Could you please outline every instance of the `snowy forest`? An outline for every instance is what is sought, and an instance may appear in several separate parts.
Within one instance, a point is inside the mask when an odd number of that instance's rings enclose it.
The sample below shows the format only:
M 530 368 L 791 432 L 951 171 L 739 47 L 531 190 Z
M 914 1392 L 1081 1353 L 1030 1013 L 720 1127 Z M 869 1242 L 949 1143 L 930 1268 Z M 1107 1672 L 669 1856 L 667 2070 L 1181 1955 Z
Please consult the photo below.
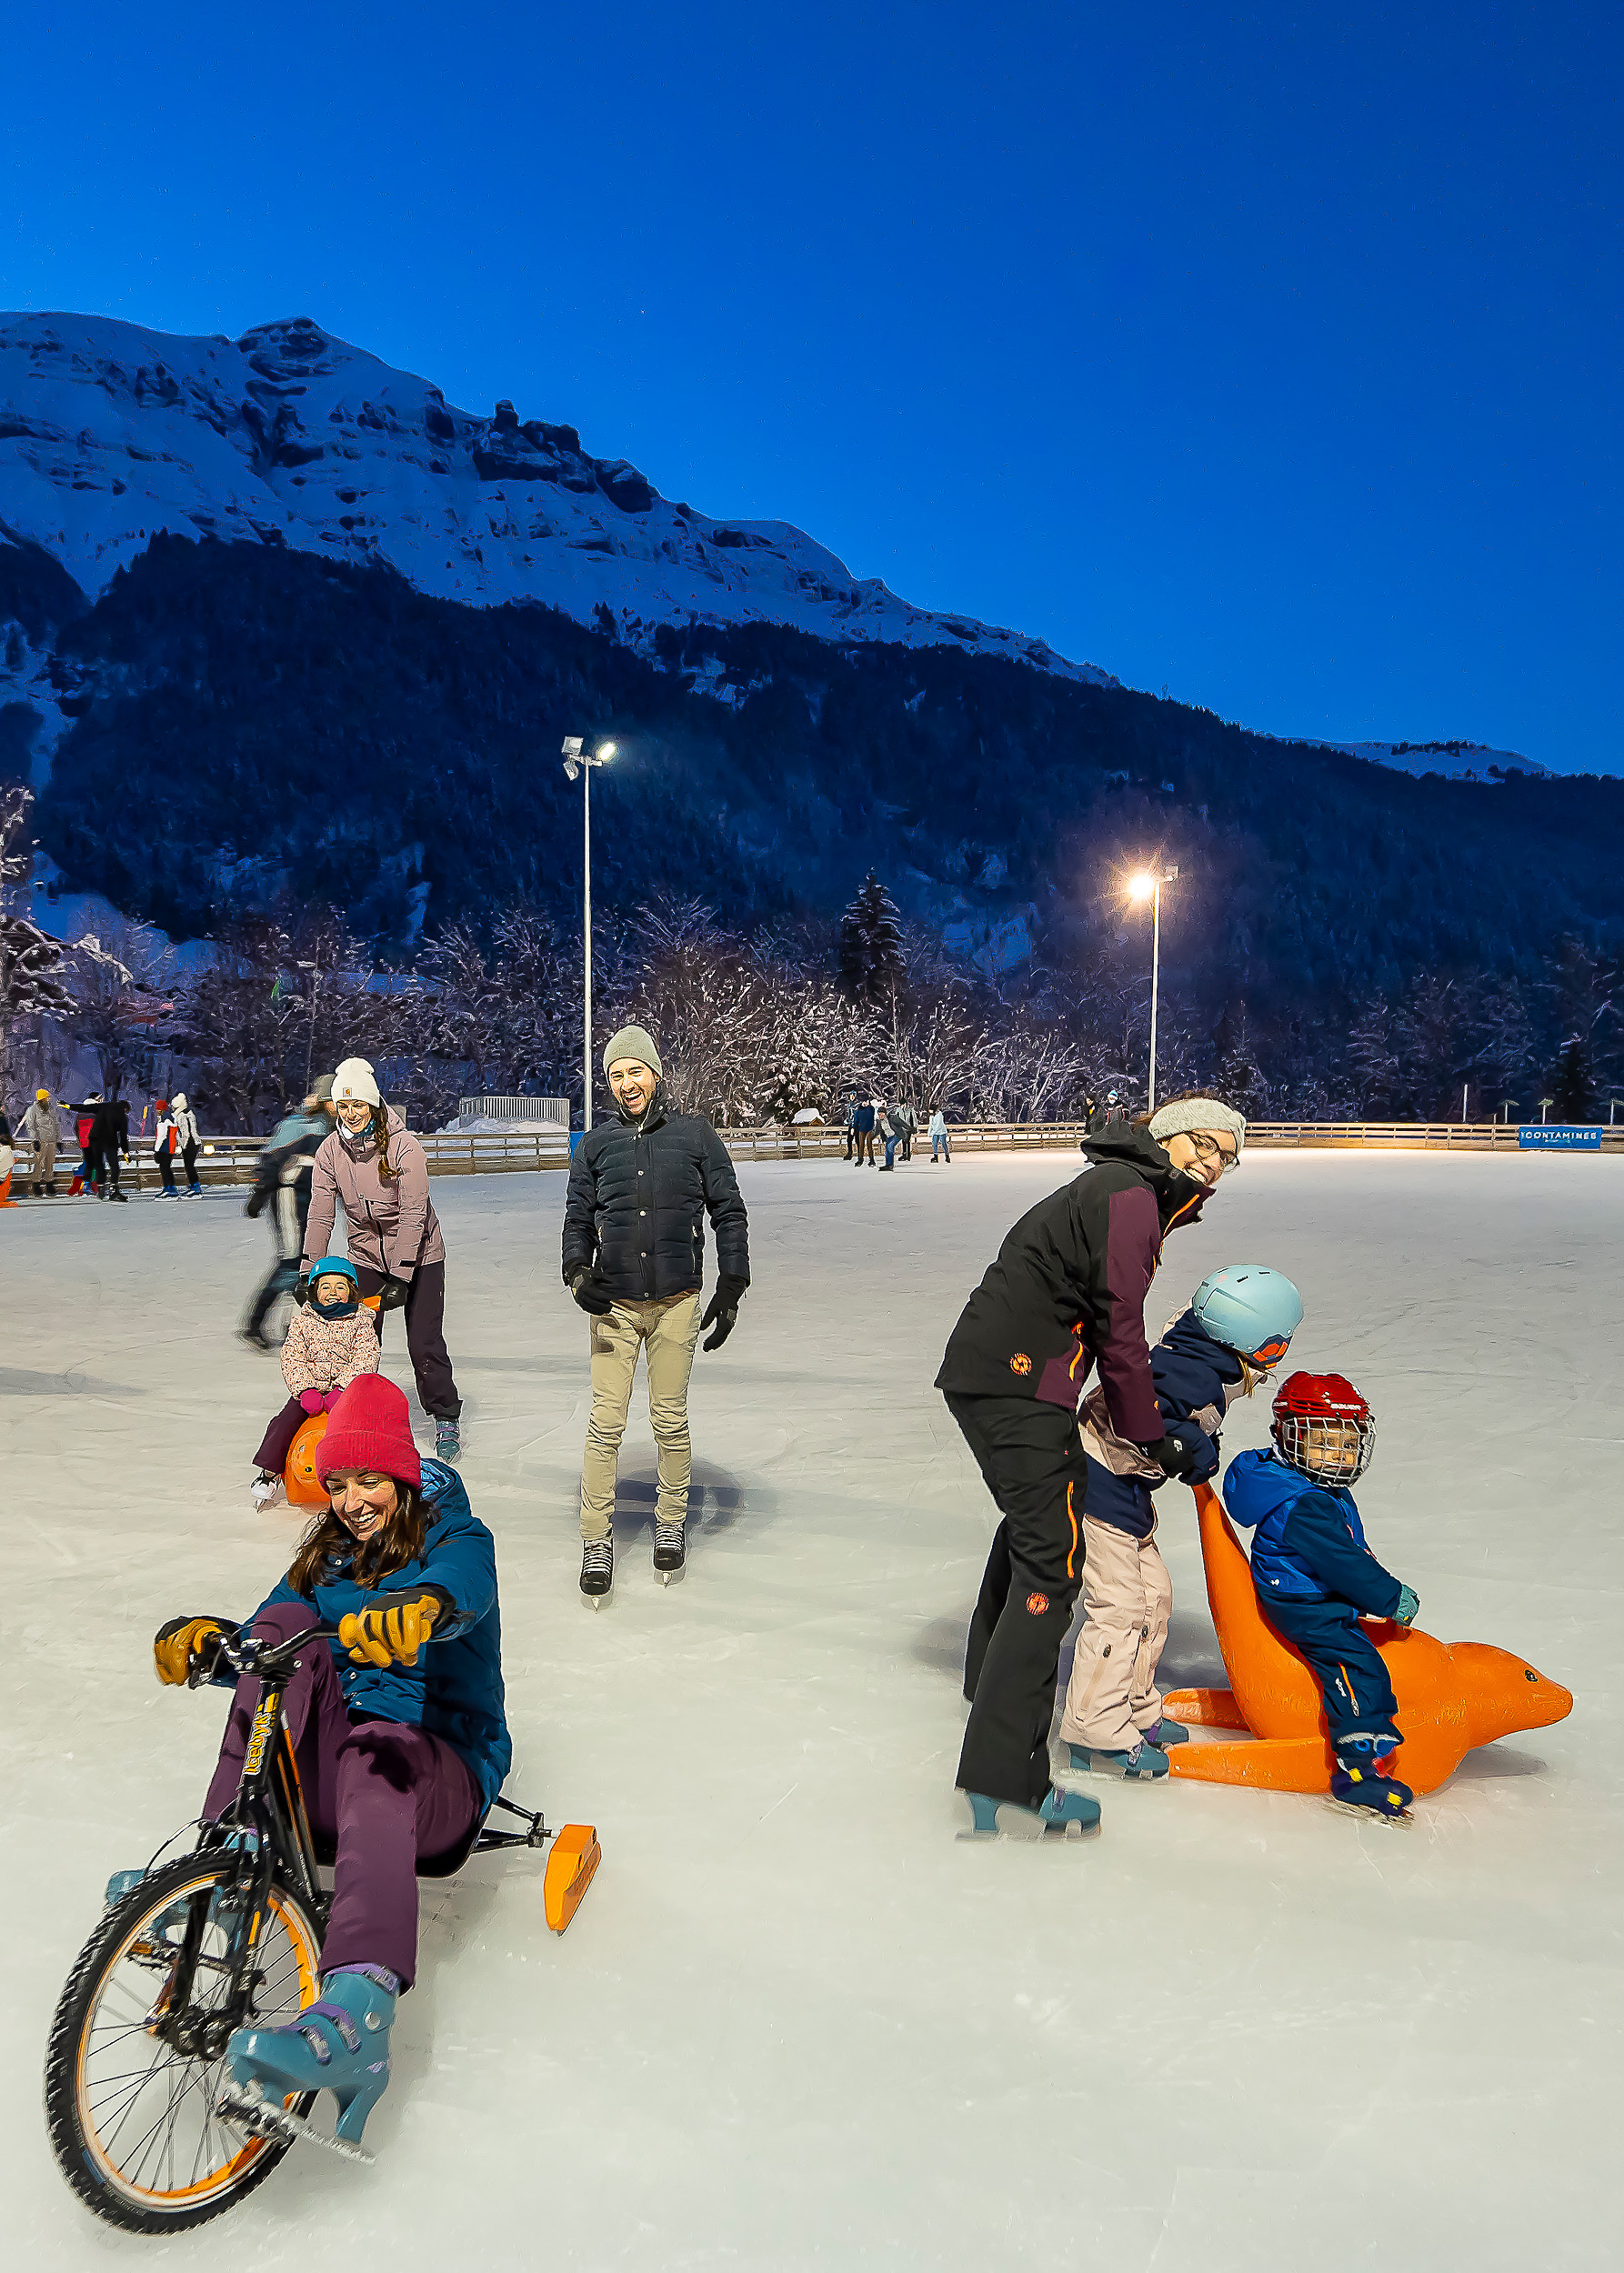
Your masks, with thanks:
M 55 943 L 21 910 L 32 851 L 25 790 L 0 792 L 0 846 L 6 898 L 0 918 L 0 986 L 5 1013 L 4 1101 L 14 1110 L 41 1080 L 58 1094 L 69 1063 L 87 1053 L 103 1092 L 139 1097 L 184 1084 L 212 1132 L 261 1134 L 318 1073 L 350 1053 L 372 1058 L 394 1099 L 418 1127 L 443 1126 L 465 1096 L 523 1094 L 581 1098 L 581 940 L 522 902 L 480 927 L 455 922 L 396 968 L 385 968 L 335 910 L 240 917 L 222 929 L 208 962 L 184 976 L 164 936 L 136 921 L 75 942 Z M 729 927 L 701 900 L 661 898 L 594 922 L 596 1042 L 634 1019 L 659 1036 L 673 1100 L 725 1126 L 783 1124 L 806 1108 L 837 1118 L 852 1094 L 877 1094 L 970 1120 L 1072 1119 L 1109 1086 L 1132 1102 L 1144 1095 L 1150 986 L 1139 937 L 1088 965 L 983 977 L 903 920 L 884 882 L 872 873 L 837 923 Z M 1624 960 L 1569 936 L 1556 944 L 1536 977 L 1421 978 L 1396 1002 L 1372 994 L 1340 1035 L 1301 1015 L 1259 1036 L 1242 1001 L 1207 1022 L 1164 986 L 1158 1008 L 1159 1091 L 1209 1085 L 1256 1118 L 1501 1118 L 1603 1119 L 1624 1080 Z

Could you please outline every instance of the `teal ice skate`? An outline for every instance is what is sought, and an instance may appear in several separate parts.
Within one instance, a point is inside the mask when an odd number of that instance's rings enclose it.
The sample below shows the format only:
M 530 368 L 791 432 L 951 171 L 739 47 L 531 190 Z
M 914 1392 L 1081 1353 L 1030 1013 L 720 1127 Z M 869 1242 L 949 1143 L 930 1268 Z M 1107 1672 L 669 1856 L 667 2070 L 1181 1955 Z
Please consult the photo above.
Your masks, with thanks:
M 1069 1837 L 1074 1826 L 1078 1837 L 1096 1828 L 1100 1821 L 1099 1803 L 1083 1795 L 1053 1787 L 1035 1807 L 965 1790 L 962 1795 L 971 1812 L 971 1827 L 957 1835 L 963 1839 L 988 1839 L 1005 1837 L 1028 1840 Z
M 338 1970 L 324 1978 L 320 2002 L 304 2009 L 294 2022 L 276 2028 L 239 2029 L 231 2036 L 226 2049 L 227 2086 L 220 2113 L 267 2135 L 307 2137 L 361 2160 L 372 2159 L 360 2147 L 366 2120 L 386 2088 L 389 2078 L 389 2035 L 398 1994 L 397 1978 L 384 1968 L 363 1967 Z M 331 2089 L 339 2108 L 335 2140 L 328 2142 L 282 2107 L 285 2096 Z
M 1166 1753 L 1151 1741 L 1142 1738 L 1128 1750 L 1101 1750 L 1071 1744 L 1068 1747 L 1072 1772 L 1115 1777 L 1119 1780 L 1153 1780 L 1168 1777 L 1169 1770 Z

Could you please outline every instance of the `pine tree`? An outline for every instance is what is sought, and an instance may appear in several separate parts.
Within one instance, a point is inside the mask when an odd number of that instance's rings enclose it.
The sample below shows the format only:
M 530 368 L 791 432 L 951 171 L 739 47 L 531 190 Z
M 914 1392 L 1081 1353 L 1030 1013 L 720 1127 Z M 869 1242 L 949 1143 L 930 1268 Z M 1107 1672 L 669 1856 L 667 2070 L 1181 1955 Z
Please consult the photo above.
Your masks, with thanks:
M 23 1020 L 45 1016 L 59 1019 L 74 1010 L 74 997 L 65 979 L 63 948 L 13 905 L 12 893 L 25 882 L 32 866 L 33 844 L 25 832 L 33 793 L 18 784 L 0 789 L 0 1076 L 8 1094 L 14 1076 L 13 1055 L 15 1028 Z
M 840 922 L 838 971 L 841 988 L 852 998 L 875 1004 L 886 1001 L 902 986 L 906 969 L 899 914 L 887 891 L 871 869 L 857 896 L 847 906 Z
M 1596 1090 L 1585 1038 L 1575 1035 L 1565 1044 L 1551 1089 L 1556 1119 L 1569 1124 L 1587 1124 L 1597 1117 Z

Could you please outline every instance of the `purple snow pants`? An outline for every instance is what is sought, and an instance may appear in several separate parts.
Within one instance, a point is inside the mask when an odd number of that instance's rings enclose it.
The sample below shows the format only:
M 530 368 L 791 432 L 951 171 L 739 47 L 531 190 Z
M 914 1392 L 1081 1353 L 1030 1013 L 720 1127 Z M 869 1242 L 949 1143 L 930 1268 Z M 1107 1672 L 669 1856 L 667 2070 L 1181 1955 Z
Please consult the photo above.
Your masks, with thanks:
M 335 1892 L 322 1957 L 323 1974 L 340 1967 L 367 1964 L 387 1967 L 409 1988 L 415 1979 L 417 1923 L 416 1859 L 443 1855 L 466 1835 L 482 1804 L 471 1770 L 452 1746 L 416 1727 L 389 1720 L 351 1720 L 329 1647 L 325 1641 L 312 1647 L 286 1689 L 284 1708 L 313 1832 L 318 1840 L 336 1840 Z M 260 1683 L 246 1677 L 238 1683 L 203 1814 L 211 1820 L 228 1804 L 237 1787 Z M 284 1641 L 314 1622 L 309 1605 L 270 1607 L 254 1622 L 253 1634 L 268 1640 Z

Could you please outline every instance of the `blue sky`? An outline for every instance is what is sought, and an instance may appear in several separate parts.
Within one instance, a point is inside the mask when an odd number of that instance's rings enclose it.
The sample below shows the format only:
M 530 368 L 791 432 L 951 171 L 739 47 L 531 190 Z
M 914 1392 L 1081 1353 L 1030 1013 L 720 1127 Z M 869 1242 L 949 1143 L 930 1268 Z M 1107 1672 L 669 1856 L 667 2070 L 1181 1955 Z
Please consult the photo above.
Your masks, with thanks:
M 1624 19 L 1606 7 L 1250 8 L 928 5 L 550 7 L 285 6 L 269 15 L 180 5 L 33 10 L 8 24 L 0 305 L 111 313 L 170 331 L 239 333 L 256 320 L 303 313 L 484 410 L 504 395 L 711 513 L 788 518 L 912 599 L 1040 633 L 1063 651 L 1259 727 L 1358 738 L 1473 737 L 1564 767 L 1623 771 L 1619 101 Z

